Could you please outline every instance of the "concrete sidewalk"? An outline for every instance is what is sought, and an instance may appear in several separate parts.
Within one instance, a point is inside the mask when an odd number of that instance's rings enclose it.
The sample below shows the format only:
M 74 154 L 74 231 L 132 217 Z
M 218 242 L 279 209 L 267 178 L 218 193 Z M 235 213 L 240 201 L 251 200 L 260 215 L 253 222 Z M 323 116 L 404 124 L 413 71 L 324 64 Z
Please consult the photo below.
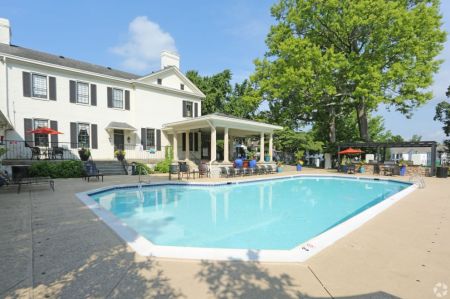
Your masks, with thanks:
M 116 177 L 105 177 L 105 182 L 85 182 L 80 179 L 56 180 L 56 191 L 52 192 L 45 186 L 24 189 L 21 194 L 16 194 L 16 189 L 0 193 L 0 298 L 101 298 L 105 297 L 124 298 L 347 298 L 352 296 L 370 298 L 436 298 L 432 289 L 439 281 L 450 287 L 450 184 L 448 179 L 426 178 L 427 187 L 416 191 L 363 226 L 302 264 L 239 262 L 190 261 L 147 258 L 136 255 L 126 244 L 75 197 L 75 193 L 121 183 L 136 183 L 137 177 L 120 176 Z M 167 176 L 152 177 L 152 181 L 166 180 Z M 324 171 L 305 169 L 306 173 L 324 173 Z

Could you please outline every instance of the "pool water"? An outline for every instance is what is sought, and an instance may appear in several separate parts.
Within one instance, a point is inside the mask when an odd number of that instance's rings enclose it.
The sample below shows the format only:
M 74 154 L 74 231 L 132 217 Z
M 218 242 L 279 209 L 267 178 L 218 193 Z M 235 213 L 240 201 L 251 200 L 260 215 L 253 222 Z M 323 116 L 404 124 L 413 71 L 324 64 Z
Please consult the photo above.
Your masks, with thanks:
M 215 186 L 175 185 L 147 186 L 140 188 L 128 188 L 111 190 L 91 195 L 93 199 L 127 225 L 156 245 L 213 248 L 261 249 L 284 250 L 291 249 L 329 229 L 406 188 L 409 184 L 397 182 L 327 177 L 297 177 L 275 180 Z

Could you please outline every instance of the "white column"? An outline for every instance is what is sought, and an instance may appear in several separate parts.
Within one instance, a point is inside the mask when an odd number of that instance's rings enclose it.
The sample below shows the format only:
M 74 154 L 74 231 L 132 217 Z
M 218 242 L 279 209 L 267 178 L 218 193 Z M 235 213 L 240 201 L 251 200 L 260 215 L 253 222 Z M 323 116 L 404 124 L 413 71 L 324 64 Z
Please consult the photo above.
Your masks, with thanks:
M 223 162 L 226 163 L 230 162 L 229 161 L 229 138 L 228 129 L 226 126 L 224 129 L 224 158 Z
M 216 145 L 216 129 L 215 127 L 211 127 L 211 142 L 210 146 L 211 156 L 211 162 L 216 161 L 216 150 L 217 152 Z
M 187 130 L 185 136 L 186 151 L 185 152 L 185 160 L 189 160 L 190 146 L 189 142 L 190 138 L 189 137 L 189 132 L 190 134 L 189 130 Z
M 199 131 L 197 134 L 198 134 L 198 144 L 199 154 L 198 152 L 199 156 L 200 160 L 201 160 L 202 154 L 202 135 Z
M 177 138 L 178 140 L 178 135 L 176 131 L 174 131 L 173 136 L 173 140 L 172 144 L 173 148 L 173 157 L 174 161 L 178 161 L 178 145 Z
M 264 162 L 264 134 L 265 133 L 261 132 L 260 139 L 260 162 Z
M 270 133 L 269 136 L 269 152 L 270 162 L 274 161 L 273 160 L 273 133 Z

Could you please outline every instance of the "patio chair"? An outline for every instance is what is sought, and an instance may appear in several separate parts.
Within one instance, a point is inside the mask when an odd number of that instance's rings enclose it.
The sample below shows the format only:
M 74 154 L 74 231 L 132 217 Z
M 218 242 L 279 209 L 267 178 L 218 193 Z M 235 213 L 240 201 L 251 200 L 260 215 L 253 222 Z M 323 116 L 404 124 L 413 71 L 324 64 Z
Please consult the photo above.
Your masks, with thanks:
M 277 172 L 275 171 L 277 170 L 273 169 L 272 165 L 267 165 L 266 167 L 265 165 L 267 175 L 268 174 L 272 174 Z
M 171 165 L 169 165 L 169 180 L 173 179 L 172 178 L 172 175 L 175 174 L 178 176 L 178 180 L 180 180 L 181 177 L 180 176 L 179 165 L 173 164 Z
M 184 174 L 185 176 L 186 174 L 187 179 L 191 178 L 190 177 L 190 169 L 189 165 L 185 162 L 180 162 L 179 165 L 179 173 L 181 177 L 182 180 Z
M 220 176 L 223 177 L 224 177 L 228 178 L 230 175 L 226 167 L 220 167 L 221 173 L 220 171 Z
M 355 165 L 351 164 L 353 165 L 349 165 L 347 169 L 347 174 L 355 174 Z
M 237 175 L 239 175 L 237 168 L 232 167 L 228 167 L 228 173 L 231 178 L 231 176 L 233 177 Z
M 50 155 L 51 159 L 57 159 L 58 155 L 62 161 L 64 154 L 64 149 L 60 147 L 53 147 L 51 150 Z
M 31 149 L 31 160 L 32 160 L 36 157 L 37 160 L 39 160 L 41 156 L 41 151 L 39 147 L 33 147 L 29 148 Z
M 199 166 L 198 172 L 200 179 L 203 176 L 210 177 L 210 170 L 207 164 L 203 163 L 202 162 Z
M 96 177 L 98 181 L 99 179 L 100 181 L 100 177 L 102 178 L 102 182 L 103 182 L 104 176 L 97 168 L 94 162 L 92 161 L 88 161 L 84 163 L 85 170 L 84 168 L 85 172 L 83 178 L 89 182 L 90 178 L 92 177 Z

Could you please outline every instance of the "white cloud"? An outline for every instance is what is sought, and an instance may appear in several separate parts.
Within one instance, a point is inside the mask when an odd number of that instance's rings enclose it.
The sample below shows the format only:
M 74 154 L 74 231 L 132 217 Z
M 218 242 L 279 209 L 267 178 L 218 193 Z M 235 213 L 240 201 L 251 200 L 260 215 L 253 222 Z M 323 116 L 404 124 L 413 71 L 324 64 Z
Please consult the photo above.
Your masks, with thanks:
M 165 50 L 173 52 L 176 52 L 175 40 L 173 38 L 169 33 L 163 31 L 157 23 L 151 21 L 145 16 L 138 16 L 130 22 L 128 29 L 128 34 L 127 41 L 111 49 L 112 52 L 124 58 L 122 63 L 123 67 L 129 70 L 141 72 L 159 68 L 160 60 L 160 53 Z

